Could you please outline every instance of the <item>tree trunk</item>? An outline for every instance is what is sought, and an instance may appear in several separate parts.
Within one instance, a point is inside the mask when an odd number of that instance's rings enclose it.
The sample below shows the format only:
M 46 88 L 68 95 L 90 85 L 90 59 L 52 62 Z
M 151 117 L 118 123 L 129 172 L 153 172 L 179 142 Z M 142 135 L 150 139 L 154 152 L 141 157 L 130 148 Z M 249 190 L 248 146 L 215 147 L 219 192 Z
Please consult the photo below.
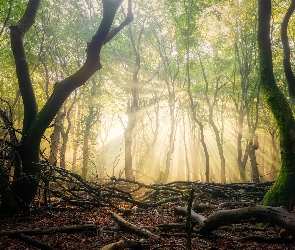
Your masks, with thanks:
M 253 182 L 258 183 L 260 183 L 260 177 L 258 165 L 256 157 L 256 150 L 259 148 L 258 135 L 253 135 L 255 136 L 252 136 L 249 149 L 249 156 L 251 164 L 252 174 L 252 178 Z
M 220 161 L 220 180 L 221 184 L 226 182 L 225 169 L 225 159 L 224 154 L 222 137 L 218 128 L 215 123 L 213 119 L 214 112 L 213 111 L 215 105 L 217 101 L 217 96 L 219 91 L 219 87 L 218 87 L 220 79 L 219 77 L 216 78 L 215 91 L 213 96 L 213 100 L 212 103 L 209 97 L 209 84 L 205 71 L 200 55 L 198 55 L 199 60 L 201 68 L 202 75 L 206 85 L 205 95 L 206 101 L 209 111 L 209 118 L 208 116 L 209 123 L 212 128 L 215 135 L 216 145 L 217 145 Z
M 284 206 L 288 209 L 294 208 L 295 200 L 295 150 L 294 152 L 295 144 L 295 121 L 290 107 L 285 97 L 276 84 L 273 70 L 270 34 L 271 0 L 259 0 L 258 5 L 258 47 L 260 82 L 266 101 L 276 121 L 279 130 L 281 154 L 281 167 L 279 171 L 278 177 L 273 186 L 265 196 L 263 200 L 263 205 L 278 206 Z
M 89 114 L 86 120 L 85 128 L 84 132 L 83 143 L 83 158 L 82 173 L 82 177 L 85 181 L 87 178 L 88 168 L 89 156 L 90 158 L 89 151 L 89 141 L 91 130 L 91 129 L 95 115 L 94 108 L 95 107 L 91 106 L 89 108 Z M 92 99 L 91 97 L 90 99 Z
M 72 172 L 75 173 L 77 172 L 77 153 L 79 145 L 79 143 L 76 139 L 73 144 L 73 152 L 72 167 Z
M 62 144 L 60 150 L 60 167 L 62 168 L 66 168 L 66 152 L 68 141 L 69 134 L 72 128 L 71 113 L 72 110 L 75 104 L 78 100 L 78 99 L 75 94 L 75 97 L 68 109 L 67 111 L 65 105 L 64 106 L 64 113 L 66 114 L 67 124 L 67 128 L 68 129 L 64 130 L 64 126 L 61 127 L 61 133 L 63 140 L 62 139 Z
M 106 160 L 106 156 L 108 153 L 108 147 L 103 144 L 105 143 L 103 143 L 101 148 L 98 153 L 98 178 L 102 180 L 103 180 L 105 176 Z
M 174 143 L 175 139 L 175 132 L 176 128 L 175 123 L 175 117 L 174 113 L 175 105 L 170 102 L 169 101 L 170 115 L 170 132 L 169 139 L 168 150 L 166 155 L 165 168 L 162 181 L 163 183 L 167 182 L 169 176 L 171 164 L 171 158 L 174 151 L 174 147 L 175 147 Z
M 39 163 L 39 158 L 41 138 L 49 125 L 58 112 L 64 102 L 75 89 L 81 86 L 97 71 L 101 69 L 100 54 L 103 45 L 109 41 L 125 26 L 133 20 L 132 10 L 131 6 L 128 9 L 128 15 L 122 24 L 115 28 L 110 32 L 114 17 L 123 0 L 109 1 L 103 1 L 103 15 L 100 26 L 90 42 L 87 44 L 86 60 L 82 67 L 73 74 L 61 81 L 55 84 L 53 92 L 41 111 L 37 114 L 38 110 L 28 64 L 26 58 L 26 54 L 24 44 L 24 37 L 35 21 L 36 14 L 39 7 L 40 0 L 29 0 L 24 14 L 20 20 L 15 24 L 10 26 L 10 32 L 11 46 L 14 57 L 18 82 L 24 106 L 24 115 L 21 146 L 19 152 L 22 168 L 15 168 L 15 172 L 13 182 L 10 190 L 9 197 L 1 197 L 1 209 L 5 205 L 5 209 L 15 213 L 29 209 L 29 207 L 36 194 L 39 183 L 38 175 L 41 170 Z
M 132 34 L 131 26 L 128 27 L 130 37 L 133 49 L 135 56 L 135 62 L 131 84 L 131 92 L 132 96 L 131 105 L 128 104 L 127 111 L 128 117 L 128 121 L 127 126 L 124 133 L 125 143 L 125 176 L 127 180 L 134 180 L 132 161 L 132 134 L 136 124 L 138 110 L 139 108 L 139 89 L 140 89 L 138 77 L 139 72 L 140 68 L 140 61 L 139 46 L 144 28 L 144 21 L 136 44 Z
M 244 114 L 243 109 L 243 105 L 241 105 L 239 110 L 238 117 L 238 125 L 237 144 L 237 159 L 240 176 L 240 180 L 241 182 L 245 182 L 246 175 L 245 174 L 245 165 L 243 160 L 242 162 L 242 146 L 243 128 Z M 243 103 L 244 101 L 242 100 L 241 102 Z
M 49 161 L 51 165 L 56 165 L 57 163 L 57 159 L 59 148 L 60 137 L 61 133 L 62 119 L 64 117 L 64 113 L 60 110 L 57 114 L 55 119 L 54 121 L 53 128 L 54 128 L 52 133 L 50 137 L 51 140 L 50 149 Z
M 160 97 L 159 97 L 157 92 L 155 91 L 153 97 L 154 95 L 154 103 L 153 107 L 155 115 L 154 114 L 155 124 L 154 128 L 153 125 L 152 119 L 150 119 L 152 128 L 152 134 L 153 138 L 151 143 L 149 147 L 148 154 L 149 159 L 148 163 L 150 167 L 150 173 L 160 174 L 159 173 L 159 169 L 157 169 L 158 165 L 156 148 L 156 144 L 158 139 L 160 126 L 159 125 L 160 101 Z M 149 115 L 149 110 L 146 110 L 148 117 Z
M 186 49 L 187 57 L 186 66 L 187 76 L 187 80 L 188 84 L 187 89 L 189 95 L 190 103 L 190 109 L 192 113 L 192 116 L 194 120 L 198 125 L 200 130 L 200 141 L 202 145 L 204 151 L 205 157 L 205 176 L 206 182 L 209 182 L 209 178 L 210 178 L 209 174 L 210 166 L 209 159 L 209 155 L 207 145 L 205 141 L 204 132 L 204 126 L 202 122 L 198 119 L 196 112 L 196 105 L 194 102 L 193 97 L 191 91 L 191 80 L 190 73 L 189 58 L 190 52 L 188 44 Z
M 138 108 L 137 90 L 134 91 L 136 92 L 133 96 L 133 100 L 131 105 L 130 107 L 129 103 L 127 104 L 128 108 L 127 109 L 128 117 L 128 121 L 127 126 L 124 133 L 125 145 L 125 176 L 127 180 L 133 180 L 134 178 L 133 171 L 133 167 L 132 160 L 133 162 L 132 155 L 132 134 L 134 130 L 136 123 Z

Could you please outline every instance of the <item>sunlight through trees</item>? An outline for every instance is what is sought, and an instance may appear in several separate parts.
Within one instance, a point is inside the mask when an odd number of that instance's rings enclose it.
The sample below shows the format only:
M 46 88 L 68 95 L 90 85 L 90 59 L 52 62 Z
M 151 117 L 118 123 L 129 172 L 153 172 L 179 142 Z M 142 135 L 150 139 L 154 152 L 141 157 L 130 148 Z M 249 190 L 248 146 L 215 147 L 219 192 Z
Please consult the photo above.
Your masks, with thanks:
M 52 2 L 51 1 L 1 1 L 0 23 L 1 79 L 0 131 L 1 141 L 11 141 L 17 152 L 12 163 L 3 156 L 0 162 L 1 197 L 19 204 L 14 209 L 24 209 L 32 200 L 39 183 L 32 177 L 39 174 L 43 165 L 48 163 L 76 172 L 84 179 L 102 183 L 113 176 L 150 183 L 159 183 L 177 180 L 186 180 L 227 183 L 275 181 L 280 165 L 280 152 L 279 135 L 280 130 L 263 95 L 259 70 L 258 22 L 257 1 L 212 1 L 174 0 L 144 1 L 118 0 L 108 1 L 76 0 Z M 292 17 L 294 6 L 287 6 L 281 7 L 280 3 L 273 3 L 270 36 L 273 53 L 272 61 L 275 68 L 274 77 L 287 106 L 294 103 L 292 66 L 294 62 L 294 21 Z M 30 195 L 21 187 L 35 186 Z M 13 195 L 7 191 L 7 186 L 12 187 Z M 284 44 L 282 48 L 281 33 Z

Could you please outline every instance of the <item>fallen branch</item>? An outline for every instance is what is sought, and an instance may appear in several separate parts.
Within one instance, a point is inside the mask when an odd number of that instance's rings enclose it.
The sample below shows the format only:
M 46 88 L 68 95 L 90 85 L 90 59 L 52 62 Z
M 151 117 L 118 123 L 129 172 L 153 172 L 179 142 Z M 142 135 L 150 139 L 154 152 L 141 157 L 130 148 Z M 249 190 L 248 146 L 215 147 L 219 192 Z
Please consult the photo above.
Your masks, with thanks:
M 191 219 L 201 225 L 199 232 L 202 234 L 208 234 L 217 229 L 223 226 L 234 224 L 238 224 L 242 223 L 246 221 L 251 221 L 254 219 L 260 222 L 269 222 L 277 225 L 285 229 L 293 235 L 295 235 L 295 215 L 279 207 L 275 207 L 256 205 L 252 205 L 252 206 L 241 208 L 229 210 L 221 210 L 216 212 L 212 214 L 207 218 L 201 215 L 191 211 Z M 187 207 L 175 207 L 175 215 L 187 215 Z
M 24 234 L 22 235 L 42 235 L 54 233 L 60 232 L 58 233 L 70 233 L 88 230 L 98 230 L 99 228 L 97 225 L 93 224 L 86 224 L 82 225 L 75 225 L 59 227 L 54 228 L 50 229 L 43 229 L 45 230 L 39 229 L 20 230 L 0 231 L 0 235 L 4 235 L 11 236 Z
M 221 226 L 240 223 L 254 219 L 260 222 L 270 222 L 275 224 L 285 229 L 291 233 L 295 235 L 295 215 L 279 207 L 275 207 L 256 205 L 258 206 L 252 206 L 230 210 L 221 210 L 214 213 L 201 223 L 200 233 L 207 234 L 215 230 Z
M 191 210 L 191 214 L 190 216 L 191 220 L 192 220 L 198 224 L 200 224 L 207 218 L 203 216 L 194 212 L 195 211 Z M 182 215 L 187 216 L 187 207 L 176 207 L 174 210 L 175 215 Z
M 101 248 L 101 250 L 123 250 L 127 248 L 140 248 L 142 247 L 142 243 L 141 241 L 129 240 L 122 240 L 117 242 L 109 244 Z
M 16 235 L 15 238 L 17 238 L 39 249 L 44 250 L 57 250 L 57 249 L 50 246 L 28 236 L 22 235 L 24 234 L 18 234 L 20 235 Z
M 132 232 L 138 235 L 154 239 L 158 240 L 160 237 L 154 234 L 148 230 L 143 228 L 141 228 L 130 223 L 125 220 L 120 216 L 115 213 L 113 213 L 112 216 L 113 220 L 123 229 L 129 232 Z
M 167 224 L 161 224 L 153 226 L 149 226 L 141 227 L 147 229 L 151 229 L 165 231 L 170 230 L 168 231 L 173 230 L 184 230 L 186 229 L 186 225 L 182 223 L 171 223 Z
M 267 237 L 255 235 L 249 235 L 244 237 L 238 238 L 233 238 L 233 240 L 238 241 L 254 241 L 259 242 L 276 243 L 281 243 L 282 241 L 282 237 Z M 288 238 L 283 238 L 284 242 L 288 242 L 290 243 L 294 241 Z

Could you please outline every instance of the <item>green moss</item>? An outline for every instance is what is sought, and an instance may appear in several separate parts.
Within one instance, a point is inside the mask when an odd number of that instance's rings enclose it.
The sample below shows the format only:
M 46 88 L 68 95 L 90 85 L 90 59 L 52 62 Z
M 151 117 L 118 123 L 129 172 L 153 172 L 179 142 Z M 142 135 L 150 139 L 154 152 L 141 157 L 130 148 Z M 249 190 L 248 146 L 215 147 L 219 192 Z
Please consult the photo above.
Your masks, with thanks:
M 289 211 L 295 204 L 295 173 L 284 171 L 280 171 L 279 175 L 275 183 L 269 191 L 268 191 L 263 200 L 263 205 L 272 206 L 283 206 L 287 208 Z

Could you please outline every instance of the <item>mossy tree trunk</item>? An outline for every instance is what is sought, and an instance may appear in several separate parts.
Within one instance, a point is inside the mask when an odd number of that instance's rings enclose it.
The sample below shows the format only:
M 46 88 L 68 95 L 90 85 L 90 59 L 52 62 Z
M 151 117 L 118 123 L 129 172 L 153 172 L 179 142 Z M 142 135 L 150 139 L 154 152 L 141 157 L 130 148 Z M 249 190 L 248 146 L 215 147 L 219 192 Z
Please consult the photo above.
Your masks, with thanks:
M 295 204 L 295 149 L 295 122 L 291 108 L 285 97 L 278 87 L 275 81 L 273 70 L 272 55 L 270 35 L 271 0 L 259 0 L 258 5 L 258 39 L 260 84 L 262 88 L 265 99 L 276 121 L 279 130 L 281 157 L 281 167 L 279 171 L 278 177 L 273 186 L 265 196 L 263 200 L 263 205 L 278 206 L 284 206 L 290 210 Z
M 27 210 L 35 196 L 39 183 L 39 176 L 41 169 L 39 162 L 40 145 L 41 139 L 45 131 L 58 112 L 64 102 L 75 89 L 81 86 L 97 71 L 101 69 L 100 54 L 103 45 L 109 41 L 125 26 L 133 20 L 131 8 L 131 0 L 128 1 L 129 5 L 129 10 L 126 19 L 117 27 L 110 30 L 116 13 L 123 0 L 103 0 L 103 15 L 102 20 L 98 29 L 87 46 L 87 54 L 85 63 L 73 74 L 61 81 L 55 84 L 54 90 L 44 107 L 38 112 L 35 95 L 31 79 L 29 67 L 26 57 L 24 42 L 25 35 L 35 21 L 36 14 L 39 8 L 40 0 L 29 0 L 24 14 L 20 20 L 14 25 L 10 26 L 11 47 L 13 52 L 16 68 L 16 72 L 21 95 L 23 100 L 24 110 L 24 116 L 22 134 L 23 135 L 20 143 L 19 152 L 21 163 L 20 167 L 15 167 L 14 179 L 9 189 L 9 194 L 1 198 L 1 209 L 14 213 Z

